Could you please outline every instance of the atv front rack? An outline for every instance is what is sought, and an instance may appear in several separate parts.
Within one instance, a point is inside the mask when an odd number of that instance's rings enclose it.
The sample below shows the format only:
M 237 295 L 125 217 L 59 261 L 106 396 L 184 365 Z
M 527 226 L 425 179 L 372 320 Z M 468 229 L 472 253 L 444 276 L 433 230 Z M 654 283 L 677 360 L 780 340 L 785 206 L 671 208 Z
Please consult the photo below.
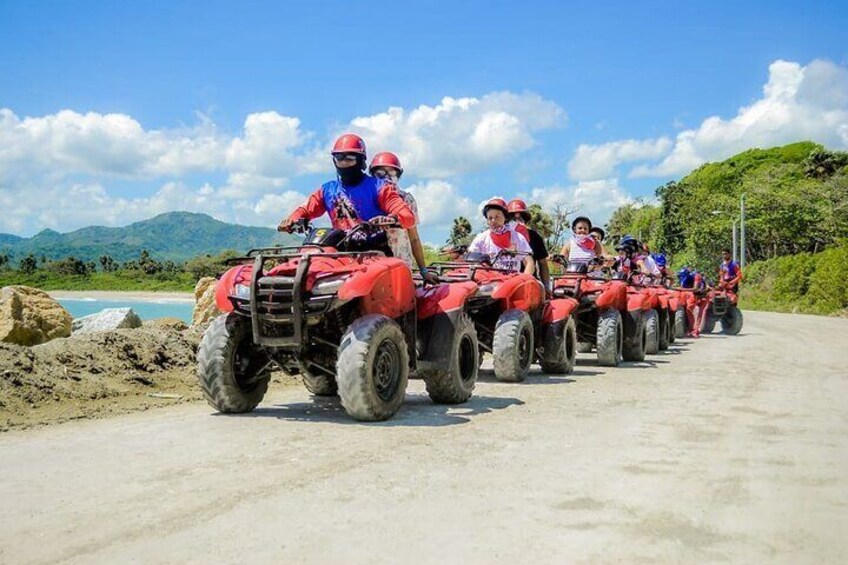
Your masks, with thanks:
M 242 265 L 253 259 L 253 270 L 250 285 L 249 313 L 251 320 L 254 343 L 258 345 L 298 349 L 308 342 L 308 320 L 320 318 L 336 298 L 335 294 L 310 296 L 306 289 L 307 276 L 311 262 L 315 258 L 362 257 L 380 257 L 382 253 L 375 251 L 302 253 L 303 248 L 316 246 L 284 247 L 251 250 L 241 261 Z M 294 276 L 266 275 L 263 268 L 268 261 L 282 262 L 298 260 Z M 241 303 L 243 311 L 245 299 L 231 298 Z

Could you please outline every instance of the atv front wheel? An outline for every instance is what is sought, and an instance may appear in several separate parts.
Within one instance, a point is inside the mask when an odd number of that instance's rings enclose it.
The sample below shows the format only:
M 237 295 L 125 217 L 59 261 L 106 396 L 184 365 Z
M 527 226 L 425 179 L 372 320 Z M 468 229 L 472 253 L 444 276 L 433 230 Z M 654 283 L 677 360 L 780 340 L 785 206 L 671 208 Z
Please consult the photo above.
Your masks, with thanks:
M 658 351 L 667 350 L 669 346 L 669 331 L 670 327 L 668 314 L 666 309 L 661 309 L 657 311 L 658 319 Z
M 337 362 L 337 375 L 338 391 L 342 405 L 352 418 L 364 421 L 376 421 L 388 419 L 397 412 L 403 402 L 408 381 L 409 365 L 409 354 L 403 331 L 395 321 L 383 315 L 373 314 L 355 320 L 348 328 L 341 340 Z
M 442 347 L 448 350 L 447 366 L 422 368 L 419 372 L 425 383 L 426 389 L 430 397 L 434 402 L 444 404 L 458 404 L 467 401 L 472 395 L 477 379 L 480 360 L 480 352 L 474 323 L 467 314 L 461 313 L 457 319 L 452 329 L 445 328 L 443 332 L 438 333 L 433 339 L 446 338 L 447 343 L 434 343 L 433 346 Z
M 700 333 L 709 334 L 714 332 L 717 321 L 717 318 L 713 317 L 711 313 L 707 312 L 704 316 L 705 316 L 704 320 L 703 329 Z
M 652 309 L 642 313 L 645 317 L 646 337 L 646 353 L 652 355 L 658 353 L 659 347 L 659 337 L 660 327 L 658 314 L 656 309 Z
M 525 380 L 533 360 L 534 346 L 534 334 L 532 322 L 527 313 L 516 309 L 510 309 L 503 313 L 499 318 L 496 325 L 493 342 L 493 360 L 495 376 L 499 380 L 509 382 L 519 382 Z
M 629 340 L 626 340 L 623 348 L 623 361 L 638 362 L 644 361 L 645 357 L 647 340 L 647 332 L 644 317 L 640 315 L 636 324 L 636 335 Z
M 741 331 L 743 324 L 743 316 L 741 310 L 735 306 L 730 306 L 725 314 L 720 321 L 723 333 L 730 335 L 736 335 Z
M 303 382 L 307 390 L 312 394 L 316 396 L 336 396 L 338 393 L 338 386 L 335 378 L 329 375 L 313 373 L 311 370 L 302 370 L 301 373 Z
M 206 330 L 199 346 L 197 355 L 198 367 L 197 373 L 200 387 L 207 402 L 218 411 L 226 413 L 242 413 L 252 411 L 262 400 L 267 390 L 270 377 L 270 361 L 264 351 L 253 344 L 250 321 L 242 316 L 231 313 L 218 316 Z
M 549 325 L 545 332 L 544 347 L 541 363 L 541 368 L 545 373 L 554 374 L 567 374 L 573 371 L 577 350 L 576 321 L 570 316 L 565 319 Z
M 615 367 L 621 363 L 622 359 L 624 339 L 624 327 L 620 312 L 613 308 L 609 308 L 600 312 L 598 321 L 597 332 L 597 356 L 599 365 Z
M 687 330 L 687 322 L 686 311 L 684 307 L 680 307 L 675 311 L 674 318 L 674 332 L 676 338 L 681 338 L 685 337 Z

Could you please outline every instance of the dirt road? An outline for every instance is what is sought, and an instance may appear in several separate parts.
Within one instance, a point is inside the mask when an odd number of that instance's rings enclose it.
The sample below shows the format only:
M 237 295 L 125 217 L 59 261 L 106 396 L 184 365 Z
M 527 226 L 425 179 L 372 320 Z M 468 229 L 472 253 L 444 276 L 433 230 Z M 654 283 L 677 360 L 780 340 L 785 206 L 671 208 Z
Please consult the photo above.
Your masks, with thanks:
M 364 424 L 349 421 L 336 402 L 312 402 L 303 388 L 276 390 L 252 416 L 214 416 L 204 404 L 193 404 L 102 420 L 0 434 L 0 563 L 423 563 L 710 562 L 769 563 L 844 562 L 848 544 L 848 320 L 747 312 L 743 336 L 689 339 L 645 363 L 603 370 L 584 354 L 575 373 L 563 379 L 533 375 L 525 384 L 501 384 L 485 371 L 471 403 L 456 408 L 432 405 L 419 382 L 414 382 L 401 413 L 388 423 Z

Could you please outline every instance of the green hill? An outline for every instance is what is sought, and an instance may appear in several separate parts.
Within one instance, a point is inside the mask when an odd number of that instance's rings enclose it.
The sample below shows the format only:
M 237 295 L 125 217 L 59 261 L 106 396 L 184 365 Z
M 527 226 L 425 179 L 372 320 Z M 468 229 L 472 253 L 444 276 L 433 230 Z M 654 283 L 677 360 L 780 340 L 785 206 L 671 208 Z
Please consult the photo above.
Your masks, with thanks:
M 170 212 L 123 227 L 88 227 L 63 234 L 47 229 L 30 238 L 21 238 L 0 233 L 0 254 L 8 254 L 14 262 L 30 254 L 39 257 L 43 255 L 49 259 L 59 259 L 71 256 L 88 261 L 97 261 L 100 256 L 107 255 L 120 262 L 137 259 L 142 249 L 146 249 L 154 259 L 181 262 L 200 255 L 214 255 L 228 249 L 246 251 L 251 248 L 271 245 L 296 243 L 299 239 L 289 235 L 281 234 L 270 228 L 251 227 L 225 223 L 204 214 L 184 212 Z

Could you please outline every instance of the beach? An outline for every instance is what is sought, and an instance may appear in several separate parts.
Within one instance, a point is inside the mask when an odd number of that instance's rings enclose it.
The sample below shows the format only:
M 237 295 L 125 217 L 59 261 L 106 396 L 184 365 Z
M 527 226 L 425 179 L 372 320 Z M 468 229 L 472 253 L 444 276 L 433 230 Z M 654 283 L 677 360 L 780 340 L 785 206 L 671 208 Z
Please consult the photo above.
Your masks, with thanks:
M 66 291 L 47 291 L 50 296 L 57 300 L 82 300 L 86 299 L 110 301 L 128 301 L 173 302 L 195 302 L 194 294 L 190 292 L 164 292 L 142 291 Z

